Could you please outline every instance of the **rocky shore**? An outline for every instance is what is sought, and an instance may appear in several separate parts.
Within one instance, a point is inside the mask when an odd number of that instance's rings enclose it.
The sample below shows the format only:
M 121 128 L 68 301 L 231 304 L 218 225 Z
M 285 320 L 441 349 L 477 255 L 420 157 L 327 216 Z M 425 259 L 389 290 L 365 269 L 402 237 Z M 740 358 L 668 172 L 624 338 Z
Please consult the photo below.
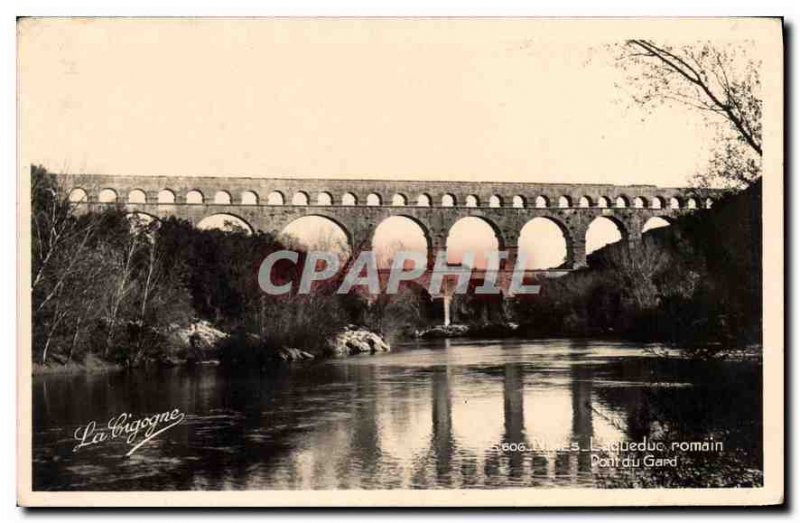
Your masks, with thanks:
M 328 341 L 322 349 L 316 351 L 287 346 L 274 346 L 254 334 L 229 334 L 215 327 L 209 322 L 202 320 L 184 326 L 172 325 L 165 335 L 169 348 L 160 359 L 146 361 L 145 365 L 181 366 L 186 365 L 227 365 L 240 368 L 268 368 L 287 363 L 329 358 L 337 358 L 365 354 L 389 352 L 392 348 L 380 335 L 361 327 L 349 325 Z M 42 366 L 34 364 L 33 375 L 69 373 L 106 372 L 123 370 L 122 366 L 101 360 L 90 353 L 82 362 Z
M 279 345 L 251 333 L 232 334 L 224 332 L 204 319 L 181 326 L 172 324 L 166 334 L 168 349 L 158 361 L 152 360 L 145 363 L 170 366 L 191 365 L 225 365 L 237 368 L 257 368 L 266 369 L 282 364 L 328 358 L 337 358 L 390 352 L 391 346 L 382 336 L 365 328 L 354 325 L 347 325 L 334 336 L 327 340 L 322 348 L 310 349 Z M 495 337 L 508 337 L 516 335 L 519 326 L 513 323 L 457 324 L 436 326 L 413 332 L 415 338 Z M 120 370 L 120 366 L 90 356 L 83 362 L 66 365 L 35 366 L 34 374 L 69 373 Z
M 332 340 L 328 343 L 328 351 L 331 356 L 338 357 L 360 354 L 373 354 L 381 352 L 389 352 L 391 349 L 390 345 L 380 336 L 368 330 L 351 325 L 349 325 Z
M 238 334 L 221 336 L 217 334 L 207 335 L 202 338 L 202 343 L 195 343 L 195 347 L 202 345 L 202 349 L 198 351 L 190 345 L 189 349 L 230 367 L 249 368 L 268 368 L 278 364 L 328 358 L 337 358 L 363 354 L 373 354 L 390 351 L 391 347 L 381 336 L 365 328 L 349 325 L 326 341 L 322 347 L 310 348 L 305 347 L 301 348 L 278 344 L 273 340 L 263 339 L 254 334 Z M 203 359 L 195 362 L 202 363 Z
M 381 336 L 366 329 L 351 325 L 348 325 L 332 339 L 328 341 L 323 352 L 317 355 L 311 352 L 291 347 L 280 347 L 276 349 L 272 349 L 274 353 L 272 359 L 283 362 L 300 361 L 328 357 L 338 358 L 362 354 L 372 354 L 391 351 L 391 347 Z
M 229 338 L 228 334 L 216 328 L 208 321 L 200 320 L 185 326 L 171 325 L 167 338 L 170 348 L 168 353 L 162 362 L 169 365 L 177 365 L 187 363 L 205 362 L 219 360 L 219 348 L 224 341 Z

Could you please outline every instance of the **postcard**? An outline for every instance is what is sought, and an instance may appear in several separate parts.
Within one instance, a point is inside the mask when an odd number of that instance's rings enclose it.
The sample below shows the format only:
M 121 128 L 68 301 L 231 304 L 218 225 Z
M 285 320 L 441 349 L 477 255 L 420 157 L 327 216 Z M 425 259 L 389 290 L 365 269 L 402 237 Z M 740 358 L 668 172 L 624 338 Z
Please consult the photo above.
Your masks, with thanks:
M 774 505 L 784 503 L 783 22 L 780 18 L 29 18 L 18 19 L 18 504 L 25 506 L 503 507 L 510 506 Z

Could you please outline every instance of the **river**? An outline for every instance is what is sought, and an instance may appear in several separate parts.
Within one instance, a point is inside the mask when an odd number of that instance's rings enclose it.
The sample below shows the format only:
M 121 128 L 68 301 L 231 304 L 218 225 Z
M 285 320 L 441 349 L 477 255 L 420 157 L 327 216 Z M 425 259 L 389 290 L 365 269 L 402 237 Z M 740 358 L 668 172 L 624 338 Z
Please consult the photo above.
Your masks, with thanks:
M 336 489 L 672 486 L 725 486 L 760 481 L 761 455 L 761 366 L 751 361 L 702 362 L 659 357 L 641 345 L 587 340 L 481 340 L 451 339 L 400 344 L 390 353 L 298 364 L 268 373 L 232 372 L 215 366 L 141 369 L 126 373 L 35 376 L 33 392 L 33 475 L 35 490 Z M 152 439 L 126 458 L 131 446 L 118 437 L 76 450 L 75 431 L 94 420 L 101 427 L 118 415 L 146 416 L 176 409 L 185 414 L 183 421 Z M 655 456 L 669 459 L 662 465 L 642 462 L 648 452 L 630 453 L 617 447 L 621 442 L 655 442 L 676 446 Z M 713 443 L 710 450 L 683 448 L 690 443 Z M 640 462 L 621 463 L 627 456 Z

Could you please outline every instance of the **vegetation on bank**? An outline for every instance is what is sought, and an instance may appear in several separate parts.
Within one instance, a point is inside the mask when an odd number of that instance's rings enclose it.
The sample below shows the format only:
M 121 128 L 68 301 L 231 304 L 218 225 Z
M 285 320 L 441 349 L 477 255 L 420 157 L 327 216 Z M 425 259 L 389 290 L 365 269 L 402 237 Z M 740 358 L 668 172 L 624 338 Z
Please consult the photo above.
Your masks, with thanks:
M 222 351 L 223 363 L 240 361 L 238 349 L 265 353 L 257 360 L 264 361 L 283 348 L 299 348 L 313 354 L 323 354 L 329 340 L 351 323 L 386 332 L 394 328 L 393 322 L 410 323 L 417 321 L 405 304 L 394 305 L 391 299 L 370 304 L 359 294 L 338 295 L 336 281 L 321 285 L 308 295 L 270 296 L 262 292 L 257 283 L 258 266 L 269 253 L 286 247 L 270 234 L 197 229 L 188 222 L 172 218 L 151 221 L 141 216 L 127 214 L 122 206 L 101 212 L 86 212 L 80 204 L 69 202 L 57 185 L 55 178 L 43 168 L 32 168 L 32 292 L 33 362 L 43 371 L 51 367 L 113 365 L 131 368 L 150 361 L 172 362 L 191 358 L 192 346 L 177 342 L 176 330 L 190 330 L 203 320 L 229 335 L 224 340 L 230 351 Z M 298 280 L 297 267 L 288 264 L 276 267 L 272 277 Z
M 671 226 L 646 232 L 641 242 L 630 248 L 623 242 L 611 245 L 590 256 L 588 268 L 546 283 L 540 295 L 519 298 L 515 303 L 514 318 L 523 325 L 520 330 L 528 335 L 614 337 L 674 343 L 693 356 L 713 356 L 748 347 L 760 346 L 762 333 L 761 204 L 761 183 L 757 182 L 746 190 L 723 198 L 712 207 L 678 218 Z

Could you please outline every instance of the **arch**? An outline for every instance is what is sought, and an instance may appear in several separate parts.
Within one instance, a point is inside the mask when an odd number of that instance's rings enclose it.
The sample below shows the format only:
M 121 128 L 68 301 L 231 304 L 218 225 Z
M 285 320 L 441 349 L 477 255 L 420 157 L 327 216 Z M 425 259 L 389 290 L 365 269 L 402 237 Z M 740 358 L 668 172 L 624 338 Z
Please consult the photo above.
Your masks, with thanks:
M 259 200 L 258 195 L 254 191 L 246 190 L 241 193 L 241 203 L 244 205 L 258 205 Z
M 157 199 L 158 204 L 174 204 L 176 200 L 175 193 L 171 190 L 167 189 L 163 189 L 158 192 Z
M 515 208 L 525 208 L 526 206 L 526 199 L 521 195 L 515 195 L 512 200 L 512 207 Z
M 357 198 L 354 194 L 350 192 L 347 192 L 342 195 L 342 198 L 341 202 L 343 206 L 353 206 L 357 205 Z
M 317 194 L 317 205 L 324 206 L 331 206 L 333 203 L 333 199 L 330 193 L 326 191 L 323 191 Z
M 474 252 L 474 258 L 472 266 L 476 268 L 485 268 L 487 264 L 487 258 L 490 251 L 502 250 L 504 245 L 503 239 L 498 227 L 491 221 L 483 217 L 473 216 L 468 216 L 458 219 L 449 229 L 446 241 L 447 257 L 448 263 L 461 263 L 466 252 Z
M 228 205 L 231 204 L 231 195 L 227 191 L 221 190 L 216 192 L 214 198 L 213 203 L 216 204 Z
M 307 193 L 303 191 L 296 191 L 292 198 L 291 204 L 295 206 L 307 206 L 309 203 L 309 198 Z
M 680 209 L 681 207 L 681 201 L 679 198 L 675 197 L 671 197 L 669 200 L 669 208 L 672 209 Z
M 597 201 L 597 207 L 600 208 L 607 208 L 610 206 L 610 202 L 608 198 L 604 196 L 600 196 Z
M 651 230 L 669 226 L 672 224 L 668 218 L 659 216 L 653 216 L 647 220 L 644 224 L 642 228 L 642 234 Z
M 190 190 L 186 195 L 186 204 L 202 204 L 204 201 L 204 197 L 202 193 L 198 190 Z
M 663 198 L 656 196 L 654 198 L 653 196 L 651 203 L 651 207 L 655 209 L 662 209 L 664 206 L 664 202 Z
M 421 252 L 427 257 L 430 245 L 430 237 L 426 226 L 415 218 L 405 215 L 397 215 L 386 218 L 379 223 L 372 235 L 372 248 L 379 268 L 389 268 L 397 252 L 403 250 Z
M 215 213 L 200 220 L 197 224 L 197 228 L 201 230 L 221 230 L 227 232 L 233 232 L 251 235 L 254 231 L 253 227 L 245 220 L 241 217 L 228 213 Z
M 470 194 L 465 197 L 465 206 L 471 208 L 478 207 L 479 205 L 479 199 L 476 195 Z
M 557 268 L 562 266 L 569 260 L 571 249 L 571 239 L 569 233 L 564 224 L 551 217 L 535 217 L 527 222 L 521 229 L 518 244 L 519 255 L 526 258 L 525 269 L 530 270 L 541 270 Z
M 367 196 L 366 201 L 366 205 L 369 206 L 378 206 L 382 205 L 382 200 L 381 196 L 377 193 L 371 193 Z
M 587 208 L 592 207 L 592 201 L 590 197 L 586 196 L 582 196 L 579 201 L 579 207 L 583 208 Z
M 400 193 L 398 193 L 393 195 L 391 205 L 394 206 L 406 206 L 407 202 L 407 199 L 405 195 Z
M 503 202 L 502 198 L 498 195 L 494 195 L 490 196 L 489 201 L 489 207 L 494 208 L 499 208 L 503 206 Z
M 98 197 L 98 201 L 101 203 L 113 203 L 117 201 L 117 192 L 110 188 L 105 188 L 99 192 Z
M 431 205 L 431 198 L 428 194 L 424 193 L 423 193 L 418 196 L 417 201 L 417 206 L 420 207 L 430 207 Z
M 629 206 L 629 202 L 627 198 L 623 195 L 618 195 L 614 203 L 616 208 L 626 208 Z
M 70 191 L 68 197 L 68 201 L 72 203 L 83 203 L 88 201 L 88 194 L 84 189 L 80 188 L 75 188 Z
M 623 224 L 612 216 L 599 216 L 592 221 L 587 229 L 585 238 L 586 254 L 589 254 L 608 245 L 627 239 L 627 232 Z
M 454 195 L 447 193 L 442 196 L 441 205 L 443 207 L 452 207 L 456 205 L 456 199 Z
M 697 200 L 693 197 L 691 197 L 687 199 L 686 206 L 688 209 L 697 209 L 698 207 Z
M 558 202 L 558 207 L 561 208 L 568 208 L 572 206 L 572 204 L 571 200 L 569 196 L 563 195 L 559 197 Z
M 535 202 L 535 207 L 538 208 L 545 208 L 549 206 L 549 201 L 547 197 L 543 195 L 540 195 L 536 197 Z
M 283 193 L 279 191 L 273 191 L 268 194 L 267 201 L 267 205 L 271 205 L 280 206 L 284 205 L 285 201 L 285 198 Z
M 286 225 L 281 232 L 281 237 L 285 244 L 292 248 L 308 250 L 321 250 L 336 253 L 343 257 L 349 255 L 352 245 L 352 237 L 350 232 L 341 222 L 327 215 L 315 213 L 297 218 Z
M 644 198 L 640 196 L 641 197 L 636 197 L 634 200 L 634 208 L 640 209 L 642 208 L 646 208 L 647 206 L 647 200 Z
M 133 189 L 128 193 L 127 198 L 128 203 L 139 204 L 145 204 L 147 199 L 146 194 L 143 190 L 139 189 Z

